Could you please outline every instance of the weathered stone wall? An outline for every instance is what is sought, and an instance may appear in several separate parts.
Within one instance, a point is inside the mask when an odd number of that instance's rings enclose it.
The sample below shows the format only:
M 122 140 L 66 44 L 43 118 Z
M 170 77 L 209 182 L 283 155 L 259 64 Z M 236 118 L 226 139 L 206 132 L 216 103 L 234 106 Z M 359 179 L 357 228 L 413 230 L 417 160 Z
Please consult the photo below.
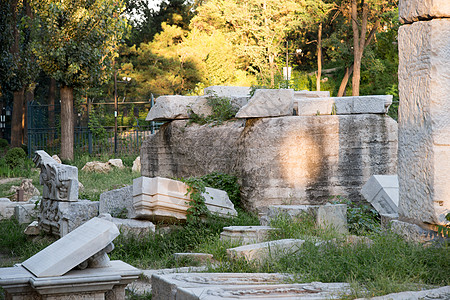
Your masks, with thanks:
M 433 1 L 403 0 L 400 4 L 400 17 L 403 21 L 414 23 L 401 26 L 399 30 L 399 95 L 400 99 L 399 118 L 399 213 L 400 218 L 411 223 L 424 224 L 443 224 L 447 222 L 444 217 L 450 210 L 450 186 L 448 182 L 450 175 L 450 59 L 450 2 L 446 0 Z
M 253 210 L 262 210 L 269 205 L 284 204 L 323 204 L 333 195 L 341 195 L 356 201 L 361 201 L 360 189 L 372 174 L 395 174 L 397 157 L 397 123 L 385 115 L 361 115 L 296 116 L 242 120 L 228 122 L 221 126 L 200 125 L 187 125 L 187 121 L 177 120 L 163 126 L 158 133 L 146 140 L 141 149 L 142 176 L 181 177 L 203 175 L 215 171 L 221 171 L 237 175 L 241 179 L 243 201 L 246 207 Z

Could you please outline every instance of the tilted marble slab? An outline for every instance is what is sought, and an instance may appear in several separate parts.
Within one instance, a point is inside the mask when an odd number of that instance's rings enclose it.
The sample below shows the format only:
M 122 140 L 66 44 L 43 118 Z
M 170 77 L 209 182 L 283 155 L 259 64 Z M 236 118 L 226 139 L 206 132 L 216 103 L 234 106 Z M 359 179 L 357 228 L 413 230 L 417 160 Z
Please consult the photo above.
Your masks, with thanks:
M 98 218 L 93 218 L 33 256 L 21 264 L 37 277 L 46 277 L 61 276 L 103 249 L 108 245 L 119 235 L 119 231 L 115 224 L 106 220 Z

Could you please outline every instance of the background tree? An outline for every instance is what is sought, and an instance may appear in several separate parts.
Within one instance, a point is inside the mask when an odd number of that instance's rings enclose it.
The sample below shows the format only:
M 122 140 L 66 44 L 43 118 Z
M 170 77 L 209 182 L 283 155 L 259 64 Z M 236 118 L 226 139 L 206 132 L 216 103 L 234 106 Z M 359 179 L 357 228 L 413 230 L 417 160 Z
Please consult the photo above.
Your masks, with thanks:
M 90 1 L 78 0 L 61 1 L 51 0 L 33 0 L 33 7 L 36 15 L 35 32 L 37 38 L 33 45 L 33 51 L 41 68 L 51 77 L 58 81 L 61 86 L 60 90 L 61 102 L 61 159 L 73 159 L 74 118 L 73 107 L 73 92 L 75 87 L 79 87 L 104 81 L 109 78 L 112 63 L 117 53 L 117 46 L 126 28 L 126 22 L 122 14 L 124 9 L 122 0 L 94 0 Z

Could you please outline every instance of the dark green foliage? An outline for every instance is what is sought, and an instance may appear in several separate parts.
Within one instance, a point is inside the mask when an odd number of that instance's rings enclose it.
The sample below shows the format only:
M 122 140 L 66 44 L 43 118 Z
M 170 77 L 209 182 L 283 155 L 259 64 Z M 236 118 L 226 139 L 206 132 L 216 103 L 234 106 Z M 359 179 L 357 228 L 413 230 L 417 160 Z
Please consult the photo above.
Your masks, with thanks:
M 8 150 L 5 156 L 5 163 L 12 169 L 18 167 L 22 167 L 25 165 L 25 161 L 27 158 L 27 156 L 25 152 L 22 148 L 16 147 Z
M 206 186 L 202 179 L 197 177 L 190 177 L 186 179 L 181 180 L 188 185 L 187 191 L 191 200 L 192 200 L 189 204 L 187 219 L 188 223 L 196 223 L 200 222 L 202 217 L 207 217 L 210 215 L 208 210 L 205 204 L 205 200 L 202 195 L 205 191 Z
M 349 230 L 351 234 L 363 235 L 368 233 L 379 232 L 381 228 L 380 227 L 380 217 L 378 213 L 372 206 L 364 204 L 356 204 L 346 199 L 337 196 L 337 203 L 347 204 L 347 219 Z
M 200 177 L 207 187 L 210 187 L 226 191 L 230 199 L 236 208 L 241 206 L 240 184 L 239 186 L 238 182 L 238 177 L 224 173 L 218 172 L 214 172 Z
M 2 150 L 8 147 L 9 144 L 8 144 L 7 140 L 3 139 L 0 138 L 0 150 Z

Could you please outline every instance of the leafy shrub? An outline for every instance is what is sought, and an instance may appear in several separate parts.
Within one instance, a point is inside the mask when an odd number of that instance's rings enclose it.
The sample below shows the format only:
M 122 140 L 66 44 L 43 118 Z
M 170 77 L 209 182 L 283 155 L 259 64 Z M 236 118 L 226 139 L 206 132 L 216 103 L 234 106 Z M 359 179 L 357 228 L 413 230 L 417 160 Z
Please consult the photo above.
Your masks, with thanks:
M 207 98 L 207 104 L 212 108 L 212 114 L 207 116 L 199 115 L 195 113 L 191 110 L 189 111 L 190 119 L 190 123 L 196 123 L 201 125 L 211 123 L 214 125 L 221 125 L 225 121 L 229 120 L 235 117 L 237 110 L 233 107 L 231 103 L 231 99 L 226 97 L 219 97 L 215 95 L 211 95 L 211 96 Z
M 22 167 L 25 165 L 25 161 L 27 157 L 26 153 L 25 152 L 22 148 L 16 147 L 15 148 L 9 149 L 6 154 L 5 157 L 5 161 L 8 166 L 12 169 L 18 167 Z
M 0 150 L 4 149 L 4 148 L 8 147 L 8 143 L 7 140 L 3 139 L 0 138 Z
M 380 232 L 380 216 L 378 212 L 372 207 L 368 205 L 364 204 L 357 204 L 347 199 L 338 196 L 336 197 L 337 203 L 347 204 L 347 220 L 350 233 L 354 234 L 361 235 L 373 232 Z

